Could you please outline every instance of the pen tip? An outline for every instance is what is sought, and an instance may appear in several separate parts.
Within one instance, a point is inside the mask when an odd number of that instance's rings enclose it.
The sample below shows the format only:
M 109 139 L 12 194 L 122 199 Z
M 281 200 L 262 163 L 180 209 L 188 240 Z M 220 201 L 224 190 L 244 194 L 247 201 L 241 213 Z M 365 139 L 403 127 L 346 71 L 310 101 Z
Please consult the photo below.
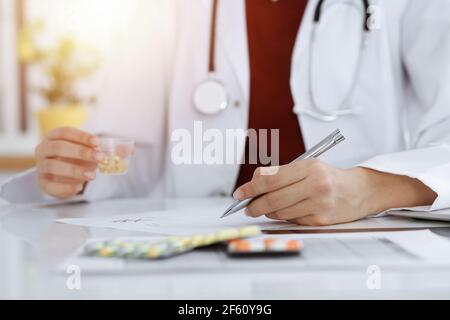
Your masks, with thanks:
M 227 210 L 220 218 L 222 219 L 228 216 L 228 215 L 230 211 L 231 210 Z
M 233 211 L 234 207 L 235 209 L 236 203 L 236 202 L 234 203 L 228 207 L 224 213 L 221 217 L 221 219 L 228 217 Z

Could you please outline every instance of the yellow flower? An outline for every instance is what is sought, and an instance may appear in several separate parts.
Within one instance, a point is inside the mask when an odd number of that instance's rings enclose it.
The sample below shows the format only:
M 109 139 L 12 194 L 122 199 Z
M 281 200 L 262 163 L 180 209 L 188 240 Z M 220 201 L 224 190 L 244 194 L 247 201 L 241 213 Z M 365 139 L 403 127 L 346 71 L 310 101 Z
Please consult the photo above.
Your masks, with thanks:
M 26 27 L 19 31 L 18 40 L 18 53 L 20 61 L 27 63 L 31 63 L 43 58 L 44 52 L 40 50 L 35 44 L 35 38 L 37 34 L 41 32 L 44 28 L 44 21 L 39 20 Z
M 18 54 L 20 59 L 23 63 L 32 64 L 41 69 L 44 75 L 48 77 L 49 81 L 48 87 L 42 88 L 38 88 L 38 92 L 51 104 L 58 103 L 79 103 L 85 101 L 88 103 L 92 101 L 92 97 L 82 97 L 77 92 L 77 85 L 79 80 L 82 80 L 93 74 L 98 68 L 100 59 L 96 50 L 84 44 L 79 43 L 75 38 L 67 35 L 60 38 L 55 45 L 47 48 L 42 48 L 37 45 L 37 36 L 41 33 L 44 28 L 44 21 L 37 21 L 22 29 L 19 34 L 18 41 Z
M 19 35 L 18 40 L 18 52 L 20 60 L 20 61 L 25 62 L 29 62 L 33 61 L 33 60 L 36 55 L 36 51 L 34 47 L 28 34 L 24 32 L 23 32 Z

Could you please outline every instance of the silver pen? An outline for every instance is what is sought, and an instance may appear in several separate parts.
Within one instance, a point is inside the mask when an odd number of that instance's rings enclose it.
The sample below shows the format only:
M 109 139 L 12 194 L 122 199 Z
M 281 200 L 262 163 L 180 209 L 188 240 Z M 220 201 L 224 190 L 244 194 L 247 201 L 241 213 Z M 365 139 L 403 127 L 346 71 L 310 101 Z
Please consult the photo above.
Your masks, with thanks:
M 316 158 L 320 156 L 337 145 L 345 140 L 345 138 L 342 134 L 339 129 L 338 129 L 304 154 L 292 162 L 295 162 L 312 158 Z M 225 218 L 243 209 L 249 205 L 255 198 L 251 198 L 242 201 L 237 199 L 225 212 L 220 218 Z

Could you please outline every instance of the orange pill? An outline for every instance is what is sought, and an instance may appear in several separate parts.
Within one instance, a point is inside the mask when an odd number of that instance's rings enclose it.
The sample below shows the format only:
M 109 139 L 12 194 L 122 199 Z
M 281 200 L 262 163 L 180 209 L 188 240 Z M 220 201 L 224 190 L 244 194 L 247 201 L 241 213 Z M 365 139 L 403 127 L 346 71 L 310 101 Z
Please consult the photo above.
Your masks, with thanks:
M 301 243 L 297 240 L 290 240 L 286 243 L 287 249 L 287 250 L 292 251 L 299 251 L 301 248 Z
M 266 250 L 270 250 L 272 246 L 276 241 L 276 239 L 272 238 L 266 238 L 268 239 L 264 239 L 264 247 Z
M 235 245 L 236 251 L 237 252 L 249 252 L 251 249 L 251 245 L 249 241 L 243 240 L 238 240 L 233 243 Z

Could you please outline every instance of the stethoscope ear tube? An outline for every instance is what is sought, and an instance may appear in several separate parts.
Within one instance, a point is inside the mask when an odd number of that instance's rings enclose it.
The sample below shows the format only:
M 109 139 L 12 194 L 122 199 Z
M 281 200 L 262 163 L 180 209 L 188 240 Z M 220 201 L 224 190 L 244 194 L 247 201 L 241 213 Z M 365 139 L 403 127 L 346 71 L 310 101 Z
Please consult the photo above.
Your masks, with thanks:
M 368 24 L 369 18 L 370 20 L 370 15 L 369 11 L 370 5 L 369 0 L 362 0 L 364 8 L 365 18 L 363 22 L 363 27 L 365 32 L 369 32 L 370 30 Z M 322 11 L 322 7 L 325 1 L 326 0 L 319 0 L 314 13 L 314 17 L 313 21 L 316 25 L 320 22 Z
M 215 67 L 215 62 L 216 40 L 217 26 L 218 4 L 218 0 L 213 0 L 212 8 L 211 21 L 210 35 L 209 54 L 209 63 L 208 70 L 209 74 L 213 74 L 215 71 L 216 65 Z
M 195 108 L 201 113 L 207 115 L 213 115 L 219 113 L 228 108 L 229 102 L 229 96 L 225 84 L 214 76 L 216 73 L 216 56 L 217 21 L 219 6 L 219 0 L 212 0 L 212 7 L 210 33 L 208 75 L 206 79 L 198 84 L 194 90 L 193 95 L 193 103 Z M 325 113 L 314 100 L 314 96 L 310 89 L 310 94 L 313 106 L 318 112 L 311 112 L 311 116 L 320 118 L 325 121 L 332 121 L 341 116 L 353 114 L 353 110 L 342 109 L 333 114 Z M 316 28 L 321 18 L 322 10 L 325 0 L 319 0 L 314 13 L 313 29 L 311 38 L 310 49 L 310 59 L 312 59 L 312 49 L 315 38 L 315 34 Z M 370 31 L 367 23 L 370 17 L 369 8 L 370 7 L 369 0 L 362 0 L 364 8 L 364 22 L 363 33 Z M 353 4 L 353 0 L 342 0 L 345 2 Z M 310 85 L 312 82 L 311 69 L 310 72 Z M 355 75 L 353 86 L 354 89 L 356 78 Z M 361 61 L 359 61 L 357 66 L 361 66 Z M 353 90 L 348 93 L 351 96 Z M 342 103 L 345 104 L 348 99 Z M 363 43 L 365 42 L 363 38 Z
M 319 23 L 321 15 L 321 11 L 324 0 L 319 0 L 315 10 L 314 17 L 314 23 Z
M 370 11 L 369 13 L 370 5 L 369 0 L 363 0 L 365 11 L 365 19 L 363 23 L 364 23 L 364 30 L 365 32 L 369 32 L 370 31 L 368 23 L 370 18 Z
M 311 106 L 310 108 L 299 108 L 296 112 L 299 114 L 303 114 L 326 122 L 334 121 L 341 117 L 353 115 L 359 113 L 360 108 L 355 108 L 350 106 L 352 97 L 355 89 L 363 61 L 368 34 L 370 30 L 367 22 L 370 17 L 369 8 L 370 5 L 368 0 L 361 0 L 364 7 L 364 26 L 362 34 L 360 54 L 358 60 L 356 70 L 357 70 L 353 77 L 351 88 L 340 103 L 337 103 L 338 107 L 333 111 L 327 111 L 327 109 L 321 107 L 315 97 L 312 86 L 313 82 L 313 73 L 312 69 L 314 56 L 314 44 L 316 41 L 317 35 L 316 35 L 318 26 L 323 12 L 323 6 L 326 0 L 318 0 L 314 15 L 313 26 L 311 31 L 311 35 L 309 51 L 309 58 L 310 60 L 308 73 L 309 81 L 309 94 Z M 357 7 L 353 0 L 342 0 L 342 2 Z M 338 4 L 341 2 L 336 2 L 334 4 Z

